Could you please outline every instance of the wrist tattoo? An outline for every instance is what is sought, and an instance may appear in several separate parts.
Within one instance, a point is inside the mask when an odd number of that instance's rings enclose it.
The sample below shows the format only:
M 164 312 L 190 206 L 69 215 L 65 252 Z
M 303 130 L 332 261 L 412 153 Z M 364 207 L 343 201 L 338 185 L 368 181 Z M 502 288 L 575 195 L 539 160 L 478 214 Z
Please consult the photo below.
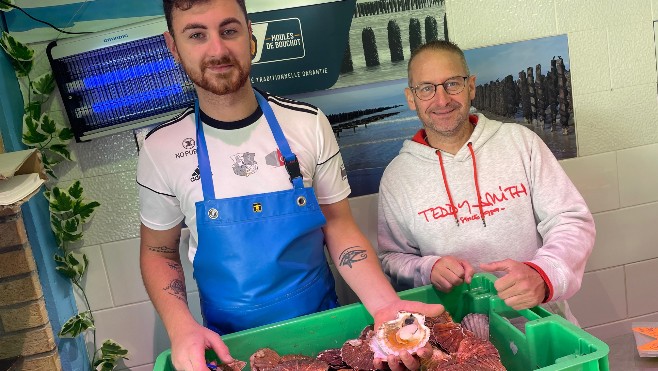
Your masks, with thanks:
M 351 268 L 354 263 L 367 259 L 368 256 L 365 249 L 364 249 L 359 246 L 354 246 L 349 248 L 348 248 L 341 253 L 339 257 L 339 266 L 347 266 Z
M 159 253 L 170 254 L 174 254 L 178 252 L 178 248 L 173 248 L 166 246 L 148 246 L 148 250 L 151 251 Z
M 163 290 L 182 301 L 187 303 L 186 290 L 185 284 L 183 280 L 177 278 L 177 279 L 172 280 L 170 284 L 166 287 Z

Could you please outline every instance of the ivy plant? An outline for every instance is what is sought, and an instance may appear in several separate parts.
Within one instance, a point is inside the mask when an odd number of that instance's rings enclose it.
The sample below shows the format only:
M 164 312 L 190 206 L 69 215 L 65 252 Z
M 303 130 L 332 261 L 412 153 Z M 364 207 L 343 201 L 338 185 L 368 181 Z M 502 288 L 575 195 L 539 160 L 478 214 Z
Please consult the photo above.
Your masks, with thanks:
M 91 369 L 99 371 L 113 371 L 121 359 L 128 359 L 128 351 L 115 341 L 108 339 L 97 349 L 96 330 L 93 314 L 82 282 L 89 265 L 89 260 L 85 254 L 74 252 L 71 244 L 82 239 L 85 224 L 89 222 L 100 203 L 93 201 L 86 201 L 83 195 L 83 189 L 79 181 L 75 181 L 69 188 L 63 190 L 56 186 L 43 192 L 49 203 L 51 228 L 54 234 L 59 250 L 54 256 L 57 271 L 70 280 L 81 293 L 87 310 L 73 316 L 65 322 L 58 334 L 59 338 L 74 338 L 86 333 L 92 332 L 94 353 L 89 356 Z M 42 112 L 42 105 L 47 102 L 55 87 L 53 74 L 49 71 L 35 78 L 30 77 L 34 64 L 34 50 L 18 41 L 7 32 L 3 32 L 0 38 L 0 46 L 7 54 L 18 78 L 25 99 L 22 140 L 25 145 L 39 150 L 47 174 L 57 180 L 54 170 L 55 165 L 65 160 L 72 161 L 68 145 L 73 137 L 72 130 L 50 118 L 47 113 Z M 0 2 L 0 11 L 11 8 Z
M 23 121 L 23 131 L 22 140 L 25 145 L 36 148 L 41 152 L 43 164 L 47 174 L 53 178 L 57 179 L 53 167 L 64 160 L 72 161 L 71 156 L 67 146 L 73 137 L 73 133 L 69 128 L 57 123 L 46 114 L 42 112 L 42 106 L 48 99 L 56 86 L 52 72 L 47 72 L 33 79 L 30 74 L 34 65 L 34 51 L 18 41 L 7 32 L 3 32 L 0 38 L 0 47 L 7 53 L 21 85 L 25 98 Z

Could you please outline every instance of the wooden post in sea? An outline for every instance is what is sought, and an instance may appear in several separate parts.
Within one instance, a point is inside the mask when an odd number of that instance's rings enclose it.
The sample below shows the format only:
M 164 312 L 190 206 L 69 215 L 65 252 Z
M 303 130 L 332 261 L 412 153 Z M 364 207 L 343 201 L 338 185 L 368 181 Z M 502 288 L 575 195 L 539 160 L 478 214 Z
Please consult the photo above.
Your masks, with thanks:
M 422 33 L 420 21 L 416 18 L 411 18 L 409 26 L 409 36 L 410 52 L 412 52 L 420 46 L 422 45 L 423 41 L 422 37 Z
M 557 86 L 557 67 L 555 57 L 551 61 L 551 71 L 547 77 L 547 83 L 548 87 L 547 92 L 548 102 L 550 113 L 550 123 L 551 131 L 555 131 L 557 122 L 557 93 L 558 95 Z
M 559 112 L 560 118 L 559 120 L 562 134 L 567 135 L 568 133 L 568 126 L 569 122 L 568 117 L 568 111 L 567 86 L 565 72 L 565 68 L 563 60 L 559 55 L 556 64 L 558 80 L 558 94 Z
M 388 34 L 388 41 L 391 58 L 391 62 L 396 62 L 403 61 L 404 59 L 403 47 L 401 37 L 401 31 L 399 26 L 395 20 L 389 20 L 387 28 Z
M 532 119 L 532 113 L 530 103 L 530 98 L 528 84 L 526 75 L 525 71 L 519 71 L 519 85 L 521 98 L 521 102 L 523 110 L 523 116 L 526 122 L 530 123 Z
M 531 118 L 531 122 L 536 125 L 537 122 L 536 96 L 535 89 L 535 85 L 533 69 L 532 67 L 527 67 L 527 80 L 529 95 L 530 102 Z
M 371 27 L 365 27 L 362 32 L 362 40 L 364 51 L 364 55 L 366 63 L 366 66 L 371 67 L 380 65 L 378 53 L 374 31 Z
M 425 19 L 425 42 L 429 42 L 434 40 L 438 40 L 438 25 L 436 19 L 432 16 L 427 16 Z
M 340 72 L 341 74 L 351 72 L 354 70 L 350 47 L 349 38 L 348 41 L 344 55 L 341 65 Z
M 535 68 L 536 74 L 536 83 L 535 81 L 537 102 L 536 101 L 537 109 L 537 118 L 540 125 L 543 129 L 545 119 L 546 107 L 545 97 L 544 90 L 544 77 L 541 70 L 541 64 L 537 64 Z
M 515 87 L 514 80 L 512 75 L 507 75 L 503 81 L 503 93 L 505 105 L 504 116 L 514 118 L 518 104 L 515 97 Z

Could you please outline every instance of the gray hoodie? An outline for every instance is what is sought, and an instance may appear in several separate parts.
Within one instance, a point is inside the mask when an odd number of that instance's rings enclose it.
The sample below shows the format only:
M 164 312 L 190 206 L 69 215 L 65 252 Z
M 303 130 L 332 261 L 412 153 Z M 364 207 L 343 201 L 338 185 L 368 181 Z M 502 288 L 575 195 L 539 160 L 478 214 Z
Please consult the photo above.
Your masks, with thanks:
M 595 226 L 587 205 L 552 153 L 536 134 L 520 125 L 490 120 L 480 114 L 470 116 L 474 131 L 466 144 L 454 155 L 434 149 L 427 144 L 423 129 L 411 140 L 405 141 L 399 154 L 386 168 L 380 186 L 378 224 L 378 253 L 385 271 L 398 290 L 430 284 L 430 273 L 435 262 L 442 256 L 454 256 L 468 261 L 478 271 L 479 265 L 509 258 L 528 264 L 540 273 L 549 287 L 548 302 L 561 302 L 575 294 L 580 288 L 585 266 L 595 241 Z M 559 304 L 561 314 L 575 322 L 567 308 Z

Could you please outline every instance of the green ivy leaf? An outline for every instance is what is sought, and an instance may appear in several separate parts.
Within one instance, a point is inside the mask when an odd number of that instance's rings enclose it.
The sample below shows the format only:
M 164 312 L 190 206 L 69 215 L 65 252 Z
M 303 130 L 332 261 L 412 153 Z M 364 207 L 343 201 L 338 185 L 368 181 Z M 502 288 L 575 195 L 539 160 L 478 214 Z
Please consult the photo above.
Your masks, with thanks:
M 51 199 L 49 200 L 50 206 L 51 211 L 60 212 L 60 213 L 72 211 L 74 202 L 72 198 L 65 192 L 62 192 L 57 186 L 52 189 Z
M 22 61 L 14 59 L 10 59 L 12 66 L 16 73 L 17 78 L 18 77 L 24 77 L 28 76 L 32 69 L 34 64 L 34 60 Z
M 65 322 L 58 334 L 61 338 L 74 338 L 86 331 L 90 329 L 95 329 L 93 320 L 91 316 L 91 312 L 87 311 L 86 312 L 80 313 L 72 317 Z
M 31 115 L 26 113 L 23 117 L 23 141 L 26 145 L 33 146 L 41 144 L 46 142 L 51 138 L 45 134 L 38 131 L 39 125 L 40 127 L 40 122 L 35 120 Z
M 81 228 L 80 224 L 80 220 L 76 217 L 74 217 L 64 221 L 64 223 L 63 228 L 64 232 L 71 234 L 75 234 L 79 232 Z
M 53 74 L 51 72 L 47 72 L 38 77 L 31 82 L 31 86 L 32 90 L 35 94 L 42 95 L 48 95 L 52 93 L 55 87 L 55 82 Z
M 82 198 L 83 188 L 81 185 L 80 181 L 77 181 L 71 185 L 68 190 L 68 192 L 74 199 L 79 200 Z
M 29 102 L 24 109 L 25 109 L 25 114 L 28 115 L 34 119 L 38 119 L 41 115 L 41 103 L 37 101 L 33 101 L 35 102 Z
M 100 371 L 113 370 L 117 364 L 120 359 L 128 359 L 128 350 L 122 347 L 121 345 L 110 339 L 107 339 L 102 345 L 100 349 L 101 353 L 100 357 L 94 364 L 95 369 Z
M 72 161 L 71 154 L 66 144 L 54 144 L 50 146 L 47 149 L 70 161 Z
M 87 219 L 92 216 L 96 208 L 100 206 L 100 202 L 93 201 L 89 203 L 84 203 L 81 201 L 79 201 L 74 205 L 73 212 L 78 215 L 82 218 L 82 222 L 85 223 Z
M 65 257 L 59 255 L 55 255 L 54 259 L 57 264 L 56 269 L 65 276 L 70 279 L 76 281 L 80 280 L 84 275 L 87 269 L 89 262 L 87 256 L 84 254 L 68 252 Z
M 0 40 L 0 45 L 11 58 L 18 61 L 32 61 L 34 57 L 34 51 L 25 45 L 21 43 L 8 33 L 3 31 Z
M 0 11 L 4 11 L 14 9 L 10 6 L 0 2 Z M 2 0 L 6 3 L 10 3 L 8 4 L 14 5 L 15 4 L 14 0 Z
M 41 131 L 47 134 L 51 135 L 55 133 L 56 129 L 56 125 L 55 121 L 51 119 L 48 115 L 44 113 L 40 118 L 40 127 Z
M 60 141 L 68 143 L 74 136 L 74 135 L 70 128 L 66 128 L 66 127 L 61 129 L 58 135 L 58 138 Z

